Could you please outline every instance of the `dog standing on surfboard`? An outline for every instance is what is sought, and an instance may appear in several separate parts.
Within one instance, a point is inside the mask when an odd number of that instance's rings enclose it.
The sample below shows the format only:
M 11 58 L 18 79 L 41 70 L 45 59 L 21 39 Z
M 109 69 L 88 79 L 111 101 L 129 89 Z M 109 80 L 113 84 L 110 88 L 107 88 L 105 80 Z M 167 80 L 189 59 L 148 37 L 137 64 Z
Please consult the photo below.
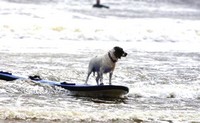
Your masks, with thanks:
M 101 56 L 97 56 L 91 59 L 89 63 L 88 70 L 87 78 L 86 79 L 85 84 L 87 84 L 89 77 L 92 72 L 94 73 L 97 72 L 97 74 L 96 81 L 98 86 L 99 84 L 99 79 L 100 81 L 100 85 L 103 85 L 103 74 L 105 73 L 109 73 L 109 85 L 113 84 L 111 82 L 111 81 L 114 69 L 115 69 L 116 62 L 119 61 L 117 60 L 122 58 L 120 57 L 126 57 L 127 55 L 127 54 L 123 49 L 123 48 L 117 46 L 115 47 L 107 53 L 105 55 Z

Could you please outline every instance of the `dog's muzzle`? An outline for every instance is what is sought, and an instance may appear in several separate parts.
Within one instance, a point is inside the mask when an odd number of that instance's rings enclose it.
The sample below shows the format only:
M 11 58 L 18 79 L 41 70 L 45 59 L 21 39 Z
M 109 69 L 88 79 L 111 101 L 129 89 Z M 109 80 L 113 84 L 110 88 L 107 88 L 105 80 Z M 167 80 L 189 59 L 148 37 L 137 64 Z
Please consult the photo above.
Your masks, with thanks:
M 125 51 L 122 56 L 125 57 L 128 55 Z

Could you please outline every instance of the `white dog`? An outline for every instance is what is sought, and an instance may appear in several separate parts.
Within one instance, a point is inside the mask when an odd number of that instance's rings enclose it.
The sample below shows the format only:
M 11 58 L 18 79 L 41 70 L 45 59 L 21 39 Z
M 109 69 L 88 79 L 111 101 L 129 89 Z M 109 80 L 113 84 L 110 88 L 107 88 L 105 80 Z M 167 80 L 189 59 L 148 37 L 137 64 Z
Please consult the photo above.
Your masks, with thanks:
M 107 53 L 105 55 L 101 56 L 97 56 L 90 60 L 88 70 L 88 74 L 86 79 L 85 84 L 87 84 L 87 82 L 91 73 L 93 72 L 95 76 L 95 72 L 97 72 L 97 75 L 96 80 L 98 86 L 99 84 L 99 78 L 100 80 L 100 85 L 103 85 L 103 73 L 109 73 L 109 83 L 111 86 L 111 80 L 112 76 L 115 66 L 116 62 L 122 57 L 126 57 L 127 55 L 127 53 L 121 48 L 117 46 L 115 47 Z

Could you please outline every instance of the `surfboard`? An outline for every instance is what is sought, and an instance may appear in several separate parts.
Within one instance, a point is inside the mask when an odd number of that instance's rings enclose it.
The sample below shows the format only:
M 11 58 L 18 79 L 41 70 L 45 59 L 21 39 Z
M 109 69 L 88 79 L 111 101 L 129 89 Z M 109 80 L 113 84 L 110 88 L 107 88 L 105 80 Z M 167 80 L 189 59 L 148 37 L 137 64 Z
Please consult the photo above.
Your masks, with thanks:
M 67 89 L 70 93 L 70 95 L 77 96 L 97 97 L 121 97 L 125 95 L 129 92 L 129 88 L 125 86 L 119 85 L 97 85 L 81 84 L 73 83 L 63 82 L 59 82 L 48 80 L 44 80 L 42 79 L 38 76 L 32 76 L 26 77 L 28 78 L 18 76 L 8 72 L 4 72 L 0 71 L 0 80 L 11 81 L 13 81 L 19 79 L 26 80 L 30 80 L 36 83 L 47 84 L 53 86 L 58 86 L 62 88 Z
M 96 8 L 104 8 L 109 9 L 109 6 L 104 5 L 100 4 L 94 4 L 93 7 Z

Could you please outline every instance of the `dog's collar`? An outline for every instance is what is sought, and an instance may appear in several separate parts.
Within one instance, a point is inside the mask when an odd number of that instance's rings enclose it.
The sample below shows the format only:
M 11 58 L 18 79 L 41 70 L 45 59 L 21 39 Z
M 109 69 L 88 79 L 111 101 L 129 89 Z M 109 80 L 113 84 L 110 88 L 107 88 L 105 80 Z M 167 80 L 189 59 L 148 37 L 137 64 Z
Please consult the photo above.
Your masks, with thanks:
M 113 63 L 117 62 L 117 60 L 114 60 L 111 56 L 110 52 L 108 52 L 108 55 L 111 60 Z

